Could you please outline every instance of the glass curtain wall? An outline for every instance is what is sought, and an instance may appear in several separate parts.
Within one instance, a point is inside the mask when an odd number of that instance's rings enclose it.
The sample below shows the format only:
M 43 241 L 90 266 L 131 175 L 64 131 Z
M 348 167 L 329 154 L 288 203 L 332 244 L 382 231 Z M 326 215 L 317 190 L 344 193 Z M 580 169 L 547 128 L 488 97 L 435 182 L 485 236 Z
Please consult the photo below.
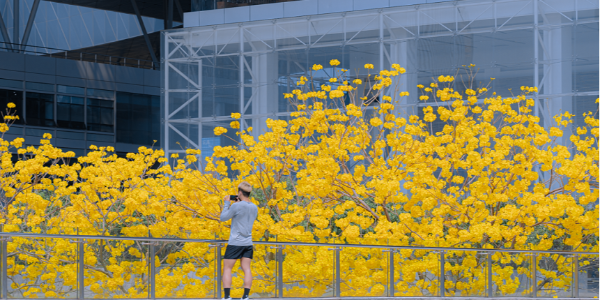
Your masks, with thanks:
M 66 4 L 46 1 L 41 1 L 31 31 L 29 39 L 25 44 L 30 45 L 24 49 L 29 53 L 37 52 L 41 54 L 52 53 L 63 50 L 73 50 L 112 42 L 142 35 L 142 32 L 135 15 Z M 13 35 L 14 22 L 13 15 L 15 0 L 0 0 L 0 13 L 5 23 L 10 40 L 15 42 Z M 19 0 L 19 41 L 23 36 L 34 0 Z M 162 30 L 164 24 L 162 20 L 147 17 L 143 17 L 144 25 L 149 33 Z M 7 51 L 5 43 L 0 43 L 0 51 Z
M 292 109 L 282 94 L 295 88 L 298 77 L 307 75 L 313 64 L 321 64 L 326 68 L 313 74 L 315 80 L 324 82 L 332 70 L 327 68 L 331 59 L 341 60 L 340 68 L 348 69 L 355 78 L 364 78 L 364 63 L 373 63 L 376 71 L 390 68 L 392 63 L 398 63 L 408 71 L 399 79 L 400 89 L 411 93 L 397 108 L 397 114 L 419 114 L 417 84 L 429 84 L 437 75 L 455 75 L 463 65 L 475 64 L 478 71 L 476 81 L 488 83 L 492 77 L 492 90 L 501 95 L 519 94 L 521 85 L 538 86 L 540 93 L 535 96 L 539 103 L 536 113 L 544 120 L 551 120 L 550 116 L 566 111 L 581 113 L 595 107 L 594 101 L 598 95 L 598 2 L 582 0 L 566 1 L 558 0 L 476 0 L 396 7 L 383 10 L 369 10 L 303 17 L 189 28 L 163 32 L 163 102 L 161 116 L 163 120 L 162 137 L 167 154 L 181 152 L 186 148 L 207 148 L 211 145 L 229 145 L 236 139 L 235 129 L 217 138 L 212 134 L 215 126 L 229 127 L 231 112 L 240 112 L 243 117 L 242 128 L 253 127 L 255 135 L 264 131 L 266 118 L 286 118 Z

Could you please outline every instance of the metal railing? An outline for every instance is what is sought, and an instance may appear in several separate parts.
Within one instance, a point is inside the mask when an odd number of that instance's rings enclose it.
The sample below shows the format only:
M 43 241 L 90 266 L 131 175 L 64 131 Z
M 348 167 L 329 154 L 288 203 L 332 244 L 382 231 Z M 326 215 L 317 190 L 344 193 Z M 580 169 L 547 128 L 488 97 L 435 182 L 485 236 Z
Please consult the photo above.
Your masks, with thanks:
M 67 50 L 41 46 L 31 45 L 24 45 L 22 48 L 20 44 L 0 42 L 0 51 L 7 52 L 13 52 L 25 54 L 52 57 L 72 60 L 83 61 L 106 64 L 123 66 L 147 69 L 158 70 L 161 66 L 155 65 L 153 61 L 134 58 L 130 58 L 117 56 L 85 52 L 74 50 Z
M 375 296 L 401 297 L 405 295 L 404 291 L 396 289 L 402 279 L 412 284 L 410 279 L 403 278 L 402 266 L 417 261 L 436 257 L 438 266 L 419 271 L 432 277 L 430 284 L 437 284 L 437 293 L 424 293 L 418 297 L 482 296 L 487 297 L 512 296 L 530 297 L 591 298 L 599 292 L 596 288 L 581 287 L 582 266 L 591 266 L 597 270 L 598 253 L 594 252 L 459 248 L 439 247 L 416 247 L 391 245 L 379 239 L 378 244 L 311 243 L 283 241 L 254 241 L 255 248 L 261 247 L 261 251 L 255 251 L 254 263 L 266 262 L 267 271 L 256 274 L 255 280 L 263 280 L 268 276 L 273 288 L 269 296 L 274 298 L 293 297 L 287 291 L 295 286 L 302 286 L 302 282 L 285 282 L 284 275 L 298 270 L 285 270 L 286 260 L 291 259 L 291 253 L 301 248 L 307 253 L 314 253 L 316 259 L 324 250 L 333 251 L 330 262 L 332 281 L 327 283 L 326 291 L 320 297 L 364 296 L 352 292 L 351 286 L 361 280 L 347 279 L 352 268 L 345 268 L 355 260 L 375 259 L 378 263 L 377 268 L 386 273 L 385 291 Z M 54 251 L 48 246 L 52 240 L 58 245 L 60 240 L 67 240 L 77 248 L 71 256 L 73 265 L 77 266 L 77 288 L 69 292 L 72 298 L 82 299 L 94 297 L 85 282 L 90 280 L 84 271 L 95 270 L 93 264 L 86 260 L 86 255 L 102 253 L 108 245 L 121 247 L 124 254 L 127 249 L 141 249 L 146 256 L 139 261 L 148 266 L 147 274 L 143 274 L 147 287 L 147 299 L 174 298 L 157 296 L 157 265 L 162 266 L 162 262 L 155 261 L 177 252 L 168 246 L 178 245 L 181 250 L 186 245 L 201 246 L 205 254 L 214 252 L 214 260 L 208 259 L 206 264 L 198 264 L 210 269 L 211 274 L 201 280 L 212 283 L 210 297 L 221 298 L 222 252 L 227 241 L 215 239 L 190 239 L 114 236 L 22 233 L 18 232 L 0 232 L 1 250 L 1 298 L 24 298 L 13 292 L 19 289 L 12 287 L 13 295 L 9 289 L 8 278 L 18 287 L 24 275 L 15 273 L 18 258 L 25 265 L 29 265 L 28 255 L 39 250 Z M 486 288 L 474 295 L 457 294 L 450 286 L 457 286 L 459 280 L 453 269 L 460 264 L 458 258 L 479 258 L 477 266 L 466 267 L 466 272 L 474 273 L 479 269 Z M 508 267 L 516 270 L 509 278 L 530 278 L 530 288 L 524 287 L 512 294 L 503 293 L 501 288 L 494 278 L 502 280 L 500 273 Z M 561 278 L 570 282 L 570 291 L 561 286 L 562 292 L 557 293 L 555 289 L 544 290 L 544 282 L 550 279 L 542 277 L 549 271 L 563 269 L 566 264 L 572 271 L 569 278 Z M 556 265 L 542 264 L 543 261 L 555 261 Z M 349 257 L 341 258 L 344 252 L 353 252 Z M 560 277 L 569 273 L 563 270 L 562 274 L 555 273 Z M 363 273 L 364 280 L 373 274 Z M 598 283 L 596 279 L 584 283 Z M 12 257 L 12 262 L 8 261 L 7 257 Z

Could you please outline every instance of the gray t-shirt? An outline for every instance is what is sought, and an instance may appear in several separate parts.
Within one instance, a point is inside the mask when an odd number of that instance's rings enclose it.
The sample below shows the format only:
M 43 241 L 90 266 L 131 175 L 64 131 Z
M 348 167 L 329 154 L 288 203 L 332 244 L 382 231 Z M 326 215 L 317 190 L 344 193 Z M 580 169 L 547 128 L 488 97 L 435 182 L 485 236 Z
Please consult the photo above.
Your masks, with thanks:
M 230 236 L 228 244 L 238 246 L 248 246 L 253 245 L 252 240 L 252 232 L 253 224 L 257 217 L 258 211 L 257 206 L 252 203 L 244 201 L 234 202 L 225 201 L 222 212 L 220 216 L 220 221 L 226 221 L 232 218 L 231 225 Z

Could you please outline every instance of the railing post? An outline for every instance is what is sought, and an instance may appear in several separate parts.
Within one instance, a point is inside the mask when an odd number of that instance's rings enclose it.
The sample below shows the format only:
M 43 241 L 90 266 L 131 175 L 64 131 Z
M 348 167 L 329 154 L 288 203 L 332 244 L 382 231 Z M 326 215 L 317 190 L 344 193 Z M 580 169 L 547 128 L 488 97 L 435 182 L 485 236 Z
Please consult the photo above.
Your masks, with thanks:
M 221 298 L 221 282 L 222 278 L 221 263 L 221 252 L 220 250 L 221 244 L 217 244 L 215 247 L 216 252 L 217 268 L 217 294 L 217 298 Z
M 336 268 L 336 278 L 335 293 L 336 297 L 341 297 L 341 286 L 340 288 L 341 282 L 340 262 L 340 251 L 342 250 L 341 247 L 337 247 L 336 252 L 335 250 Z
M 84 299 L 84 256 L 85 258 L 84 251 L 84 241 L 85 240 L 81 239 L 77 241 L 78 245 L 78 275 L 77 279 L 78 285 L 78 299 Z
M 283 246 L 281 245 L 277 247 L 277 262 L 278 266 L 277 279 L 278 297 L 283 299 Z
M 491 252 L 487 252 L 487 275 L 488 273 L 487 280 L 488 278 L 487 283 L 488 287 L 487 288 L 487 294 L 488 298 L 493 297 L 493 289 L 492 270 L 492 257 L 493 253 Z
M 573 256 L 573 274 L 572 278 L 573 284 L 573 297 L 575 298 L 579 298 L 579 268 L 578 263 L 579 265 L 578 255 L 576 254 L 574 255 Z
M 156 273 L 155 264 L 155 244 L 154 242 L 150 242 L 149 249 L 150 254 L 150 258 L 149 263 L 150 261 L 150 266 L 149 270 L 150 272 L 149 276 L 150 290 L 150 295 L 149 295 L 151 299 L 155 299 L 155 277 Z
M 537 255 L 536 253 L 532 253 L 532 277 L 532 297 L 535 298 L 537 297 L 537 272 L 536 267 L 537 269 L 537 263 L 536 258 L 537 260 Z
M 389 253 L 389 295 L 390 297 L 394 297 L 395 293 L 395 283 L 394 254 L 394 250 L 390 248 Z
M 440 297 L 445 297 L 445 251 L 443 250 L 439 252 L 440 254 Z
M 335 248 L 328 248 L 328 250 L 333 250 L 335 253 L 335 259 L 334 264 L 335 262 L 334 285 L 334 297 L 341 297 L 341 290 L 340 286 L 341 284 L 340 259 L 340 255 L 341 247 L 336 246 Z
M 6 299 L 8 298 L 7 287 L 7 254 L 8 256 L 7 249 L 7 244 L 9 239 L 8 237 L 4 237 L 0 240 L 2 241 L 1 250 L 2 259 L 1 264 L 2 262 L 1 270 L 2 274 L 1 275 L 1 297 L 2 299 Z M 3 230 L 3 224 L 2 226 L 2 232 Z

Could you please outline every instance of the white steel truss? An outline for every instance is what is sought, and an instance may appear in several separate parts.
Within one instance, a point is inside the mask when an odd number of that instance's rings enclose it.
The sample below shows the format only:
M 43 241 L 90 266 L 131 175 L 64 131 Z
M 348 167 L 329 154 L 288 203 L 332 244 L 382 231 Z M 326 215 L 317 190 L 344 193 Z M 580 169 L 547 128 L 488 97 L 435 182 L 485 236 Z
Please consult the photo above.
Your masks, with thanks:
M 203 140 L 203 126 L 225 125 L 233 119 L 226 113 L 212 114 L 203 111 L 203 101 L 214 101 L 206 96 L 210 92 L 231 92 L 237 103 L 236 111 L 242 115 L 241 127 L 261 127 L 265 119 L 289 116 L 289 111 L 275 110 L 280 92 L 278 86 L 278 55 L 284 51 L 305 51 L 324 47 L 354 45 L 369 45 L 378 47 L 378 68 L 383 69 L 394 63 L 416 68 L 409 55 L 411 43 L 422 39 L 523 30 L 532 30 L 533 54 L 523 54 L 532 57 L 533 82 L 524 84 L 538 87 L 540 93 L 534 96 L 538 102 L 536 113 L 543 118 L 545 126 L 549 125 L 550 116 L 567 109 L 576 95 L 566 82 L 570 80 L 571 57 L 566 45 L 570 45 L 567 26 L 598 22 L 598 18 L 580 18 L 580 12 L 598 10 L 598 1 L 584 0 L 482 0 L 478 1 L 460 1 L 323 15 L 179 29 L 163 32 L 162 46 L 163 100 L 163 145 L 168 157 L 186 147 L 200 148 Z M 223 70 L 237 72 L 237 84 L 224 88 L 203 82 L 203 74 L 225 62 L 230 65 Z M 406 75 L 401 83 L 411 94 L 411 98 L 401 105 L 407 107 L 416 105 L 416 79 Z M 306 67 L 294 60 L 295 66 L 289 62 L 287 68 L 297 68 L 307 74 Z M 286 75 L 288 91 L 291 87 L 289 81 L 300 73 Z M 172 141 L 178 141 L 187 145 L 175 148 Z M 597 95 L 598 91 L 585 91 L 589 93 Z

